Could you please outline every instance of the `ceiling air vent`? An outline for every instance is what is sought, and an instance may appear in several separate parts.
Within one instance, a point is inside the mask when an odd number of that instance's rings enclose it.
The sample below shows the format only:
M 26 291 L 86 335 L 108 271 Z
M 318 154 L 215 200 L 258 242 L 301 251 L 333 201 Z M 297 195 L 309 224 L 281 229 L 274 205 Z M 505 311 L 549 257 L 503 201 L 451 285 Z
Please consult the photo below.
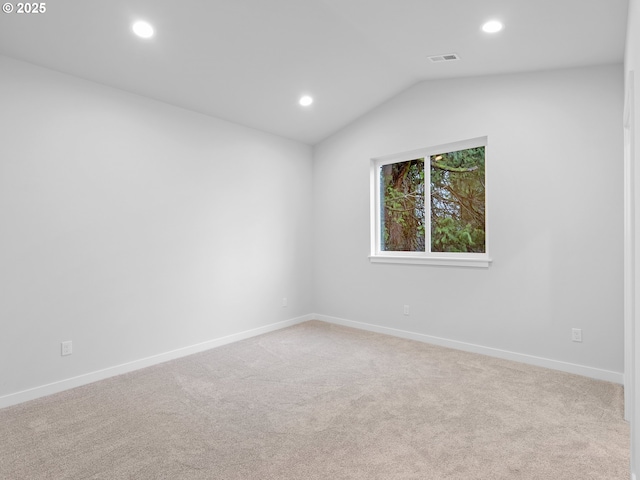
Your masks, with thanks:
M 428 57 L 430 61 L 436 63 L 439 62 L 455 61 L 459 60 L 459 56 L 456 54 L 443 54 L 445 55 L 440 55 L 432 56 Z

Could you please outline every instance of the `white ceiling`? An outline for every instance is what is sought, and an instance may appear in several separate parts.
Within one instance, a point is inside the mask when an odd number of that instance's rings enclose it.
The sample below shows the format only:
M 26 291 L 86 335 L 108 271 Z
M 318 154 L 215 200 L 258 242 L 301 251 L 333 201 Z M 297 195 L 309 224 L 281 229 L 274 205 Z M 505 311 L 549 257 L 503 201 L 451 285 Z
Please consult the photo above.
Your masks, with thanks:
M 50 0 L 44 14 L 0 14 L 0 54 L 22 60 L 310 144 L 317 143 L 371 109 L 418 82 L 431 79 L 491 74 L 623 62 L 628 0 L 82 0 Z M 131 33 L 131 23 L 142 18 L 153 24 L 157 34 L 150 40 L 139 39 Z M 492 36 L 481 32 L 481 23 L 494 17 L 504 22 L 504 31 Z M 427 56 L 456 52 L 461 58 L 458 62 L 431 63 Z M 315 103 L 305 110 L 296 103 L 303 92 L 315 96 Z

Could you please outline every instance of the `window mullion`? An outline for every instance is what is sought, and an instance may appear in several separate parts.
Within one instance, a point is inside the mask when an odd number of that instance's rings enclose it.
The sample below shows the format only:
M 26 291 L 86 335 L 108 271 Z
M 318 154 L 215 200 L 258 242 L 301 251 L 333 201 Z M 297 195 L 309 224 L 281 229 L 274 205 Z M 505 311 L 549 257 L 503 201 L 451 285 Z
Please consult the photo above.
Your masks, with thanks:
M 431 196 L 430 157 L 425 155 L 424 164 L 424 170 L 425 168 L 424 177 L 425 181 L 424 192 L 425 200 L 424 198 L 425 220 L 425 253 L 431 253 Z

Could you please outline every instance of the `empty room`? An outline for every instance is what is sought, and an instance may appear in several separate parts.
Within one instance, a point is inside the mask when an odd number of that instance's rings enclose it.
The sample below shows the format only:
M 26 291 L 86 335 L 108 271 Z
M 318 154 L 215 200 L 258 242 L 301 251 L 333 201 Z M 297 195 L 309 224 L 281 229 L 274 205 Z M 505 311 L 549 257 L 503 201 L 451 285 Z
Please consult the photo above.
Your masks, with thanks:
M 640 153 L 636 115 L 640 108 L 640 0 L 121 0 L 105 1 L 61 0 L 35 3 L 3 2 L 0 18 L 0 480 L 79 479 L 359 480 L 640 479 L 640 327 L 640 296 L 635 277 L 640 274 Z

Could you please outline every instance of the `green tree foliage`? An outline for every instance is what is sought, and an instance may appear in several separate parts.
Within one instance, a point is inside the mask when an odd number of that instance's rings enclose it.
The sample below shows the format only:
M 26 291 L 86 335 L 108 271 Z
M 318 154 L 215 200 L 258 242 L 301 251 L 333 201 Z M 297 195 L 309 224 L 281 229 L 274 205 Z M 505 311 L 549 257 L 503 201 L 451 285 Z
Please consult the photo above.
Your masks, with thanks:
M 431 252 L 464 252 L 485 253 L 485 147 L 479 147 L 430 156 L 431 186 Z
M 460 252 L 485 253 L 485 147 L 478 147 L 434 155 L 429 158 L 430 175 L 431 241 L 430 252 Z M 425 158 L 383 165 L 380 172 L 382 227 L 381 249 L 385 251 L 425 251 Z
M 381 246 L 384 251 L 425 251 L 425 175 L 424 158 L 384 165 L 381 169 L 381 195 L 383 218 Z

